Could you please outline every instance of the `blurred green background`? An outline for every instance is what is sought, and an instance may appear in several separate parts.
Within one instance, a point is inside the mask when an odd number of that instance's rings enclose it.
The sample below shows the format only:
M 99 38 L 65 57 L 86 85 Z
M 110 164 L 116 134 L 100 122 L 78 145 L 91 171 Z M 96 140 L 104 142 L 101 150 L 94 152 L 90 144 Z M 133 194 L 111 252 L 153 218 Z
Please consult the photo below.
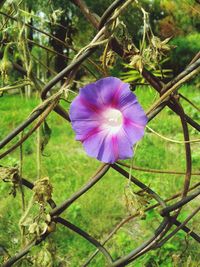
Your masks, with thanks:
M 0 140 L 25 119 L 40 102 L 39 94 L 42 87 L 57 73 L 69 64 L 78 51 L 90 42 L 96 32 L 72 1 L 27 1 L 2 1 L 0 23 L 1 30 L 0 35 L 0 69 L 1 73 L 0 82 Z M 106 247 L 116 259 L 134 249 L 152 234 L 161 221 L 158 209 L 144 212 L 144 208 L 155 203 L 152 199 L 135 194 L 139 189 L 131 184 L 111 168 L 101 181 L 63 213 L 63 217 L 80 227 L 102 242 L 117 224 L 123 219 L 139 211 L 141 215 L 125 224 L 107 243 Z M 143 16 L 140 5 L 149 13 L 149 22 L 154 35 L 161 41 L 168 39 L 169 48 L 160 60 L 147 64 L 147 68 L 166 82 L 182 71 L 200 49 L 199 17 L 200 11 L 199 1 L 186 0 L 182 1 L 156 0 L 140 1 L 139 6 L 133 3 L 119 20 L 116 35 L 125 48 L 133 42 L 140 49 L 143 32 Z M 51 131 L 50 139 L 43 152 L 41 163 L 41 177 L 48 177 L 53 187 L 53 198 L 57 203 L 61 203 L 87 182 L 101 163 L 87 156 L 80 143 L 74 140 L 75 135 L 70 125 L 52 111 L 46 121 Z M 72 267 L 81 266 L 96 249 L 87 242 L 66 228 L 58 225 L 56 230 L 44 243 L 32 249 L 28 257 L 14 266 L 68 266 Z M 145 137 L 137 144 L 132 162 L 134 166 L 163 170 L 185 171 L 185 153 L 184 144 L 176 144 L 163 140 L 146 129 Z M 20 188 L 16 188 L 16 197 L 13 196 L 13 183 L 0 181 L 0 263 L 20 249 L 21 243 L 19 221 L 23 213 Z M 135 261 L 129 266 L 167 266 L 192 266 L 196 267 L 200 265 L 200 249 L 198 243 L 180 230 L 174 237 L 161 248 L 150 252 Z M 138 71 L 111 53 L 107 67 L 108 74 L 129 81 L 143 108 L 147 111 L 159 96 L 149 85 L 136 85 L 145 82 Z M 184 179 L 183 173 L 178 175 L 142 172 L 132 169 L 132 174 L 149 186 L 165 199 L 182 190 Z M 101 47 L 91 58 L 92 62 L 87 60 L 76 74 L 70 89 L 77 93 L 80 87 L 105 75 L 102 66 L 102 56 L 105 47 Z M 160 134 L 176 140 L 183 140 L 180 118 L 166 107 L 149 125 L 153 129 Z M 23 155 L 22 176 L 33 182 L 37 179 L 37 135 L 35 132 L 23 145 Z M 199 88 L 200 84 L 199 77 L 197 77 L 180 88 L 180 92 L 198 107 L 200 102 Z M 101 16 L 112 1 L 98 1 L 84 0 L 95 15 Z M 20 153 L 19 148 L 1 160 L 0 164 L 5 167 L 20 167 Z M 191 144 L 192 154 L 193 172 L 200 172 L 200 151 L 199 144 Z M 179 99 L 186 113 L 200 123 L 200 112 L 183 99 Z M 35 202 L 30 210 L 26 227 L 26 237 L 31 238 L 28 228 L 41 207 Z M 48 36 L 23 26 L 24 21 L 55 36 L 67 44 L 65 47 Z M 198 205 L 198 201 L 194 201 L 190 204 L 185 206 L 178 219 L 182 222 Z M 101 267 L 107 266 L 100 252 L 89 266 Z M 199 214 L 188 223 L 188 227 L 199 233 Z M 60 103 L 68 110 L 75 93 L 70 93 Z M 24 188 L 26 208 L 33 193 Z M 199 138 L 198 132 L 189 126 L 191 139 Z M 199 181 L 199 175 L 192 175 L 191 186 Z M 30 72 L 26 77 L 15 64 Z M 5 14 L 15 17 L 17 21 L 7 18 Z M 6 148 L 20 139 L 19 135 Z M 30 85 L 25 84 L 30 78 L 34 79 Z M 55 91 L 59 89 L 63 82 L 54 88 Z M 125 163 L 131 164 L 131 160 L 126 160 Z M 146 47 L 150 47 L 147 38 Z M 46 206 L 46 214 L 50 210 Z

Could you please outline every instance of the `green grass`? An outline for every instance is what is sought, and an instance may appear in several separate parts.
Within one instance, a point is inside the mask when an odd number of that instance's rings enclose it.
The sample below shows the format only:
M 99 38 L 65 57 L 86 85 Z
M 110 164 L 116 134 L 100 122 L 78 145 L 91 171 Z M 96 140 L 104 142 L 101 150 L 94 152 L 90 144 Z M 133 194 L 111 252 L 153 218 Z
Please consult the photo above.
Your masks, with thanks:
M 143 200 L 132 195 L 131 192 L 139 190 L 136 186 L 128 186 L 127 180 L 111 169 L 104 178 L 88 192 L 75 202 L 62 216 L 83 229 L 102 242 L 117 223 L 123 218 L 134 212 L 140 207 Z M 47 120 L 48 124 L 52 130 L 52 136 L 45 149 L 41 164 L 42 177 L 48 176 L 53 187 L 53 198 L 58 205 L 84 185 L 101 164 L 97 160 L 87 157 L 80 143 L 74 140 L 74 134 L 69 124 L 52 111 Z M 77 267 L 81 265 L 95 249 L 92 245 L 63 226 L 57 225 L 57 229 L 48 240 L 50 242 L 45 242 L 31 251 L 33 266 L 58 266 L 63 262 L 63 266 Z M 133 161 L 135 165 L 148 168 L 180 170 L 185 170 L 185 162 L 184 145 L 171 143 L 161 139 L 147 130 L 144 138 L 138 143 Z M 20 231 L 18 225 L 19 220 L 22 214 L 21 205 L 21 196 L 18 188 L 16 198 L 10 192 L 12 188 L 11 184 L 2 181 L 0 185 L 0 243 L 12 256 L 20 247 Z M 152 251 L 129 266 L 174 266 L 175 258 L 181 256 L 180 264 L 175 266 L 185 266 L 192 256 L 191 266 L 199 266 L 198 258 L 200 251 L 195 242 L 181 231 L 160 250 Z M 112 254 L 115 259 L 129 252 L 152 234 L 161 220 L 157 210 L 146 213 L 146 219 L 142 216 L 131 221 L 126 225 L 108 242 L 106 246 Z M 24 99 L 18 96 L 10 96 L 6 95 L 0 98 L 0 140 L 28 116 L 34 107 L 40 102 L 36 99 Z M 182 190 L 184 175 L 171 175 L 146 173 L 132 170 L 132 174 L 148 185 L 164 198 L 168 197 Z M 174 139 L 181 140 L 182 136 L 180 119 L 167 108 L 148 125 L 161 134 Z M 23 163 L 23 176 L 34 183 L 37 177 L 36 150 L 36 134 L 34 133 L 23 145 L 24 156 Z M 142 87 L 136 90 L 136 95 L 146 111 L 157 97 L 152 89 Z M 19 166 L 19 149 L 16 150 L 0 161 L 2 166 Z M 197 90 L 191 86 L 184 86 L 180 91 L 198 105 L 199 101 Z M 199 171 L 200 148 L 196 144 L 192 144 L 192 151 L 193 171 Z M 188 114 L 199 121 L 199 113 L 186 103 L 182 101 Z M 91 266 L 100 267 L 105 266 L 104 258 L 100 254 L 92 261 Z M 194 200 L 193 204 L 184 208 L 180 220 L 184 219 L 197 204 Z M 188 225 L 198 232 L 198 215 Z M 29 214 L 30 220 L 39 208 L 35 203 Z M 27 203 L 33 193 L 25 188 L 25 198 Z M 197 132 L 190 127 L 191 139 L 199 138 Z M 195 184 L 198 180 L 198 176 L 193 176 L 190 184 Z M 21 266 L 29 266 L 28 261 L 23 261 Z M 52 265 L 46 263 L 51 260 L 55 263 Z M 41 264 L 40 259 L 45 259 L 43 265 Z M 12 143 L 17 142 L 18 136 Z M 155 202 L 149 199 L 150 204 Z M 131 163 L 128 159 L 125 163 Z M 188 246 L 185 237 L 189 242 Z

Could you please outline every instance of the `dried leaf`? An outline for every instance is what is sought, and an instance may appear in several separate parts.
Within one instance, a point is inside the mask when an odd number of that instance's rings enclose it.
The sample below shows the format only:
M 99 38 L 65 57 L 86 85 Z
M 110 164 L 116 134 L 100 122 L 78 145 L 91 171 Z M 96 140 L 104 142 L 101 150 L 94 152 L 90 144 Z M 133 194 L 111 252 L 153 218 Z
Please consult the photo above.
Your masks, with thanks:
M 155 36 L 153 36 L 153 38 L 151 40 L 152 44 L 156 49 L 157 50 L 161 53 L 162 53 L 162 54 L 167 52 L 170 51 L 171 47 L 171 46 L 167 44 L 171 38 L 172 37 L 168 38 L 167 38 L 163 41 L 159 40 L 161 39 Z
M 141 73 L 142 73 L 143 67 L 143 59 L 141 55 L 133 55 L 135 56 L 131 57 L 130 66 L 131 66 L 137 70 Z
M 48 177 L 45 177 L 38 180 L 34 183 L 34 187 L 33 189 L 34 193 L 34 197 L 35 201 L 39 203 L 45 205 L 47 201 L 51 199 L 52 195 L 52 185 L 51 185 Z
M 12 168 L 0 166 L 0 179 L 1 179 L 5 182 L 10 182 L 15 183 L 15 184 L 19 182 L 19 172 L 18 168 Z
M 51 267 L 55 266 L 53 264 L 53 259 L 51 254 L 49 250 L 48 249 L 43 247 L 38 254 L 36 258 L 35 256 L 34 265 L 36 267 Z
M 30 225 L 28 229 L 28 232 L 31 234 L 33 234 L 37 232 L 38 224 L 35 222 L 31 224 Z

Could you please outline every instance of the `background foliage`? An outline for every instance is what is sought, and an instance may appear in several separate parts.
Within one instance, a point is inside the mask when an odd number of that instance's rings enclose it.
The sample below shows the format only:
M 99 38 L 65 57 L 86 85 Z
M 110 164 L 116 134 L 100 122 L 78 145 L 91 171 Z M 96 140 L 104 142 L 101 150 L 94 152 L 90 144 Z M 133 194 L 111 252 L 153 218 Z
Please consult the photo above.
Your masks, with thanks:
M 39 97 L 43 85 L 69 64 L 78 51 L 90 42 L 96 31 L 88 22 L 77 7 L 70 1 L 8 1 L 1 7 L 0 28 L 0 58 L 1 83 L 0 94 L 0 139 L 24 120 L 40 102 Z M 74 75 L 74 82 L 70 84 L 70 92 L 60 101 L 67 110 L 74 95 L 82 85 L 108 74 L 116 76 L 130 82 L 142 106 L 147 110 L 158 96 L 146 83 L 138 70 L 142 64 L 165 82 L 181 72 L 200 49 L 199 17 L 200 7 L 198 1 L 190 0 L 178 1 L 160 0 L 144 0 L 138 2 L 149 14 L 147 32 L 152 31 L 154 39 L 146 37 L 143 43 L 144 19 L 143 14 L 135 3 L 117 20 L 116 36 L 127 48 L 136 49 L 129 46 L 132 42 L 143 52 L 142 62 L 132 60 L 132 64 L 126 64 L 111 51 L 103 58 L 105 46 L 98 50 Z M 140 216 L 123 226 L 111 240 L 107 243 L 107 247 L 115 258 L 128 253 L 130 249 L 139 245 L 141 241 L 152 233 L 160 221 L 157 209 L 144 214 L 143 207 L 154 201 L 133 194 L 138 190 L 113 171 L 109 171 L 98 185 L 71 206 L 63 216 L 102 242 L 117 223 L 122 219 L 137 211 L 142 212 Z M 23 144 L 23 162 L 18 149 L 1 160 L 1 166 L 21 168 L 22 176 L 36 182 L 38 176 L 48 178 L 53 188 L 52 197 L 59 204 L 82 186 L 101 163 L 86 156 L 80 144 L 74 141 L 74 134 L 67 123 L 52 112 L 41 130 L 41 141 L 44 146 L 39 164 L 37 151 L 38 137 L 36 132 Z M 25 207 L 31 206 L 23 226 L 26 234 L 18 224 L 24 213 L 20 188 L 16 188 L 9 179 L 7 183 L 1 182 L 0 189 L 0 230 L 0 263 L 20 249 L 27 238 L 33 237 L 36 231 L 42 231 L 49 209 L 46 204 L 41 214 L 41 203 L 35 202 L 30 204 L 33 194 L 25 189 Z M 28 257 L 16 264 L 16 266 L 80 266 L 94 250 L 92 246 L 69 230 L 59 226 L 47 241 L 32 250 Z M 147 130 L 144 138 L 137 146 L 133 160 L 133 166 L 157 169 L 185 171 L 185 159 L 179 156 L 184 153 L 184 145 L 168 143 Z M 129 266 L 199 266 L 200 251 L 195 242 L 181 231 L 161 248 L 145 255 Z M 158 174 L 138 171 L 133 169 L 132 173 L 165 197 L 181 191 L 183 183 L 183 175 Z M 180 120 L 167 108 L 148 125 L 161 134 L 178 140 L 182 139 Z M 180 93 L 186 96 L 198 106 L 200 102 L 199 93 L 199 77 L 182 87 Z M 99 18 L 112 1 L 98 1 L 84 0 L 93 13 Z M 192 144 L 192 159 L 194 173 L 199 171 L 200 150 L 196 144 Z M 195 120 L 200 121 L 199 112 L 182 99 L 181 103 L 185 109 Z M 197 202 L 189 207 L 185 206 L 179 220 L 184 220 L 192 208 L 197 207 Z M 199 230 L 199 214 L 188 224 L 191 229 Z M 98 267 L 106 265 L 100 253 L 91 264 Z M 25 26 L 24 22 L 49 34 L 47 35 Z M 193 139 L 198 138 L 198 132 L 190 128 Z M 192 184 L 197 183 L 200 175 L 192 176 Z M 63 79 L 61 83 L 54 88 L 56 92 L 67 79 Z M 61 40 L 57 41 L 51 35 Z M 0 172 L 0 179 L 4 175 Z M 42 215 L 38 221 L 38 214 Z M 9 18 L 4 14 L 9 14 Z

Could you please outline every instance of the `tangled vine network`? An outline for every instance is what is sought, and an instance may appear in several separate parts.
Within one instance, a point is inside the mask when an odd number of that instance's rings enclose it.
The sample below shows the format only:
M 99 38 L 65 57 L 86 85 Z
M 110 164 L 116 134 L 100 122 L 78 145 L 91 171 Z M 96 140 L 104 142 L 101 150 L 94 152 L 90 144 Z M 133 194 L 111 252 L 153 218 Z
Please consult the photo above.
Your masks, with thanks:
M 166 199 L 164 199 L 149 186 L 145 184 L 125 170 L 126 164 L 119 162 L 111 164 L 102 164 L 93 177 L 81 188 L 70 197 L 61 203 L 55 203 L 53 199 L 49 197 L 48 202 L 51 208 L 48 225 L 44 232 L 38 236 L 3 264 L 3 267 L 11 266 L 27 254 L 33 246 L 36 246 L 45 240 L 55 230 L 54 226 L 60 224 L 76 233 L 93 245 L 96 249 L 84 264 L 84 266 L 89 265 L 92 260 L 98 253 L 102 253 L 105 258 L 107 266 L 123 266 L 127 265 L 151 250 L 161 247 L 180 230 L 184 231 L 188 235 L 199 243 L 200 241 L 200 236 L 186 225 L 200 210 L 200 206 L 193 210 L 184 221 L 179 221 L 178 216 L 182 212 L 182 207 L 192 202 L 200 193 L 200 184 L 198 183 L 191 187 L 190 182 L 192 174 L 191 145 L 189 134 L 188 125 L 200 132 L 200 125 L 185 112 L 179 100 L 180 95 L 178 90 L 182 84 L 190 80 L 200 72 L 200 56 L 199 52 L 185 69 L 169 82 L 165 83 L 144 67 L 139 67 L 141 74 L 148 84 L 159 93 L 160 97 L 152 105 L 146 114 L 149 122 L 155 118 L 166 107 L 170 108 L 176 115 L 180 117 L 184 139 L 186 166 L 185 176 L 182 191 Z M 101 243 L 89 234 L 61 216 L 74 202 L 99 182 L 102 178 L 111 168 L 130 181 L 156 201 L 157 203 L 143 210 L 146 211 L 160 207 L 160 214 L 162 221 L 153 234 L 149 239 L 144 241 L 141 245 L 120 258 L 114 259 L 104 245 L 115 233 L 119 228 L 132 219 L 140 215 L 139 212 L 123 220 L 117 225 L 106 239 Z M 97 34 L 89 44 L 76 54 L 72 62 L 45 85 L 43 87 L 41 91 L 41 96 L 42 102 L 38 107 L 34 109 L 30 116 L 17 127 L 8 134 L 0 143 L 0 148 L 6 148 L 0 155 L 1 159 L 19 147 L 37 130 L 47 117 L 53 111 L 70 123 L 69 113 L 58 103 L 65 89 L 63 86 L 58 92 L 50 93 L 54 86 L 64 78 L 67 77 L 67 83 L 71 82 L 75 73 L 81 65 L 100 47 L 107 42 L 108 46 L 125 62 L 129 62 L 137 54 L 137 50 L 129 51 L 125 49 L 118 39 L 112 35 L 112 25 L 121 14 L 134 0 L 116 0 L 107 8 L 100 19 L 89 10 L 85 3 L 79 0 L 71 0 L 71 2 L 77 6 L 88 21 L 97 30 Z M 20 186 L 34 190 L 34 184 L 17 174 L 13 178 Z M 26 75 L 26 70 L 17 64 L 13 63 L 15 68 Z M 7 147 L 15 137 L 21 133 L 21 137 L 19 141 Z M 11 16 L 1 12 L 7 19 L 16 20 Z M 35 123 L 29 130 L 23 133 L 26 128 Z M 172 204 L 167 203 L 172 200 L 178 200 Z M 38 31 L 42 31 L 30 25 L 26 24 Z

